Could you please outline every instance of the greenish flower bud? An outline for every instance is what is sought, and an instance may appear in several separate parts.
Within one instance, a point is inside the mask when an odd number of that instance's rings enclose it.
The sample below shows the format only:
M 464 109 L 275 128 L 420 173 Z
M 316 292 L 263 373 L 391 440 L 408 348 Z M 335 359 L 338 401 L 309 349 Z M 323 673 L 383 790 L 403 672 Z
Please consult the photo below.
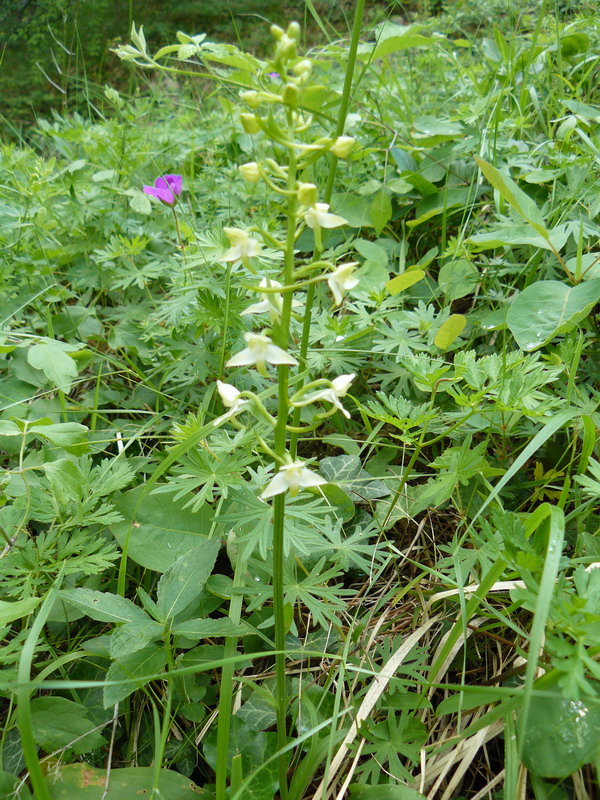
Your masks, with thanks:
M 330 152 L 337 157 L 343 159 L 349 155 L 355 144 L 355 140 L 353 137 L 345 136 L 339 136 L 330 148 Z
M 301 61 L 294 65 L 293 70 L 294 74 L 301 77 L 308 77 L 312 69 L 312 64 L 310 60 L 306 59 L 302 59 Z
M 294 21 L 289 24 L 286 32 L 289 37 L 299 43 L 301 32 L 301 28 L 298 22 Z
M 299 203 L 304 206 L 312 206 L 317 203 L 318 195 L 318 191 L 316 185 L 312 183 L 300 183 L 297 191 L 297 195 Z
M 284 33 L 283 29 L 279 26 L 275 24 L 273 24 L 270 28 L 271 35 L 277 40 L 280 40 Z
M 255 114 L 243 113 L 239 116 L 243 127 L 246 133 L 250 134 L 254 134 L 258 133 L 261 129 L 258 119 Z
M 240 93 L 240 99 L 252 108 L 257 108 L 260 104 L 261 100 L 260 96 L 258 92 L 254 90 L 248 90 Z
M 294 84 L 288 83 L 283 89 L 282 96 L 283 102 L 288 105 L 296 106 L 299 100 L 300 93 L 298 87 Z
M 241 165 L 237 168 L 246 181 L 250 183 L 256 183 L 260 180 L 261 176 L 260 168 L 256 162 L 250 162 Z

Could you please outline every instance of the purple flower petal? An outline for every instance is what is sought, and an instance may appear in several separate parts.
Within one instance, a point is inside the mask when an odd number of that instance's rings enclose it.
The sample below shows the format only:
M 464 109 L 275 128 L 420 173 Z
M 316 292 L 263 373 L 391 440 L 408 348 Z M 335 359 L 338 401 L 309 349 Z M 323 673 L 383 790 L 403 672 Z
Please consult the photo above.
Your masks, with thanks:
M 167 205 L 174 206 L 176 201 L 175 196 L 166 183 L 161 177 L 155 181 L 155 187 L 144 185 L 143 188 L 144 193 L 155 197 Z
M 170 174 L 164 176 L 170 188 L 175 195 L 180 196 L 182 189 L 182 175 Z

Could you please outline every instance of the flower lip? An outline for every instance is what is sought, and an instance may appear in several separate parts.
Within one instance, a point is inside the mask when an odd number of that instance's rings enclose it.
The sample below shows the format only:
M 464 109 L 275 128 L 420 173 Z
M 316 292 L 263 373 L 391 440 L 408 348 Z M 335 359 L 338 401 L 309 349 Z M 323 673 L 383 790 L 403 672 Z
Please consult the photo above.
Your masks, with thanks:
M 154 186 L 143 185 L 143 189 L 144 193 L 157 198 L 164 204 L 174 208 L 177 201 L 177 196 L 181 195 L 182 187 L 182 175 L 168 174 L 155 179 Z
M 245 333 L 244 338 L 248 346 L 228 360 L 226 367 L 256 365 L 259 371 L 264 371 L 265 364 L 297 366 L 298 362 L 295 358 L 281 348 L 273 344 L 270 338 L 263 334 Z
M 291 463 L 282 465 L 279 470 L 267 485 L 260 496 L 263 499 L 267 499 L 276 495 L 285 493 L 287 491 L 293 496 L 297 495 L 301 489 L 318 486 L 328 483 L 321 475 L 306 468 L 303 461 L 295 461 Z

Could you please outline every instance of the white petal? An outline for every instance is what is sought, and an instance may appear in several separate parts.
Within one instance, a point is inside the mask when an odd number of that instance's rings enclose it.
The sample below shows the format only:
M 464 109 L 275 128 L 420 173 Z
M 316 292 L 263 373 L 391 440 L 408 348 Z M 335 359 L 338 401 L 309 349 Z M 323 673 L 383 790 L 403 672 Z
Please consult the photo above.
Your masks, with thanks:
M 338 397 L 344 397 L 346 394 L 352 382 L 355 377 L 355 373 L 350 374 L 343 374 L 332 380 L 332 382 L 335 392 Z
M 273 344 L 269 344 L 266 349 L 265 357 L 265 361 L 278 366 L 280 364 L 294 366 L 298 365 L 298 361 L 292 356 L 281 348 Z
M 250 348 L 245 348 L 227 361 L 225 367 L 251 365 L 256 363 L 256 356 Z
M 239 390 L 231 384 L 225 383 L 217 379 L 217 389 L 224 405 L 231 408 L 236 402 L 240 394 Z
M 289 487 L 289 485 L 285 477 L 285 474 L 280 471 L 269 482 L 260 496 L 263 499 L 267 499 L 276 495 L 281 494 L 287 491 Z
M 311 487 L 326 484 L 327 480 L 320 475 L 309 470 L 305 468 L 302 468 L 300 476 L 299 485 L 304 488 L 307 487 Z
M 261 301 L 250 306 L 240 313 L 242 315 L 268 313 L 275 309 L 267 300 Z
M 341 216 L 329 213 L 323 212 L 317 213 L 317 218 L 319 225 L 323 228 L 333 228 L 341 226 L 347 224 L 347 220 Z

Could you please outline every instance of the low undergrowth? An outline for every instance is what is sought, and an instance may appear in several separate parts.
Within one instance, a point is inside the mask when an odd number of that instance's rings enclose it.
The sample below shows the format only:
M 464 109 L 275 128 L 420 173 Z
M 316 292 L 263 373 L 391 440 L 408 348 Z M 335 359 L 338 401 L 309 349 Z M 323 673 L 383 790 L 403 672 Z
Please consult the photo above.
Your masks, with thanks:
M 566 13 L 543 1 L 510 21 L 515 28 L 453 26 L 451 14 L 406 26 L 394 18 L 362 32 L 360 1 L 350 36 L 302 52 L 299 25 L 273 30 L 273 53 L 268 61 L 190 33 L 153 54 L 139 28 L 116 54 L 149 73 L 155 91 L 132 99 L 107 87 L 103 110 L 39 122 L 28 144 L 1 144 L 0 239 L 2 244 L 0 362 L 1 543 L 0 590 L 2 726 L 0 792 L 6 798 L 119 800 L 139 794 L 166 798 L 339 799 L 590 798 L 597 794 L 600 748 L 599 340 L 600 283 L 598 157 L 600 142 L 600 22 L 586 5 Z

